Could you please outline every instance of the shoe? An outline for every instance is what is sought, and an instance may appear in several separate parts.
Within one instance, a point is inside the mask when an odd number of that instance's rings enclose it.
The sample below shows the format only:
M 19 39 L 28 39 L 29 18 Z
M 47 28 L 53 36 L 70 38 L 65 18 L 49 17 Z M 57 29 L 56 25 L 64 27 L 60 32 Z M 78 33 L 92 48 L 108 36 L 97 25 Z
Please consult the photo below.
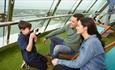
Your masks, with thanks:
M 21 68 L 24 68 L 25 64 L 25 62 L 24 60 L 21 66 Z
M 22 66 L 21 64 L 21 68 L 27 68 L 27 69 L 31 67 L 25 63 L 27 62 L 23 61 Z

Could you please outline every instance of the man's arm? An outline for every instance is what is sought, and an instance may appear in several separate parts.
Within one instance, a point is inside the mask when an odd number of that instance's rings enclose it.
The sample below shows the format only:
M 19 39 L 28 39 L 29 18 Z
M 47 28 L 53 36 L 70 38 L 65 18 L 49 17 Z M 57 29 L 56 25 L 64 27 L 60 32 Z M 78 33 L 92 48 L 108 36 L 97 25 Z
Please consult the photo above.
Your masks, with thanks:
M 65 30 L 66 26 L 63 27 L 58 29 L 52 32 L 45 36 L 47 37 L 44 38 L 48 39 L 49 37 L 57 35 L 62 33 L 66 31 Z

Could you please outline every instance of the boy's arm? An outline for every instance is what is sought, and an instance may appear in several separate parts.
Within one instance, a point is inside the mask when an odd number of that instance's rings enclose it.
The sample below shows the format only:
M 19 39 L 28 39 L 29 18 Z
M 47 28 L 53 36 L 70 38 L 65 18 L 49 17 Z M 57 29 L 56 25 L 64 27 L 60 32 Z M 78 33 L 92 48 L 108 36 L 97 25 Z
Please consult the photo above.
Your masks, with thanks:
M 33 42 L 35 38 L 36 40 L 36 36 L 35 33 L 31 33 L 29 38 L 29 42 L 27 46 L 26 51 L 31 52 L 31 51 L 33 47 Z

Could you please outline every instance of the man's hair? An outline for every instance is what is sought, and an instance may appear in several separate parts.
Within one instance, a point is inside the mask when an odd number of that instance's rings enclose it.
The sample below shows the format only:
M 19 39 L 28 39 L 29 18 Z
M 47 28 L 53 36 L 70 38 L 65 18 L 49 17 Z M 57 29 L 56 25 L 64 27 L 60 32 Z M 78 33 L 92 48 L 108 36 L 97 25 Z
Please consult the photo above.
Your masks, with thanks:
M 27 28 L 31 29 L 32 26 L 29 22 L 21 20 L 18 25 L 19 29 L 21 30 L 22 29 L 26 29 Z
M 85 16 L 83 14 L 77 13 L 72 16 L 78 19 L 76 20 L 79 20 L 83 18 Z

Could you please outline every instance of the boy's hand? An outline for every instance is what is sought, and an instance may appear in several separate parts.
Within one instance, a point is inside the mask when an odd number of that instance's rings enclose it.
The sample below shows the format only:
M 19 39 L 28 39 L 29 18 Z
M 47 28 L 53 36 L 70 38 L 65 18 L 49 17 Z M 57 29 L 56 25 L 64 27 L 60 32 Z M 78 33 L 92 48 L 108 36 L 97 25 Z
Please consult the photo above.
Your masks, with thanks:
M 36 34 L 34 32 L 30 34 L 30 38 L 36 40 L 37 38 Z
M 46 38 L 43 40 L 44 44 L 47 44 L 48 42 L 48 40 Z

